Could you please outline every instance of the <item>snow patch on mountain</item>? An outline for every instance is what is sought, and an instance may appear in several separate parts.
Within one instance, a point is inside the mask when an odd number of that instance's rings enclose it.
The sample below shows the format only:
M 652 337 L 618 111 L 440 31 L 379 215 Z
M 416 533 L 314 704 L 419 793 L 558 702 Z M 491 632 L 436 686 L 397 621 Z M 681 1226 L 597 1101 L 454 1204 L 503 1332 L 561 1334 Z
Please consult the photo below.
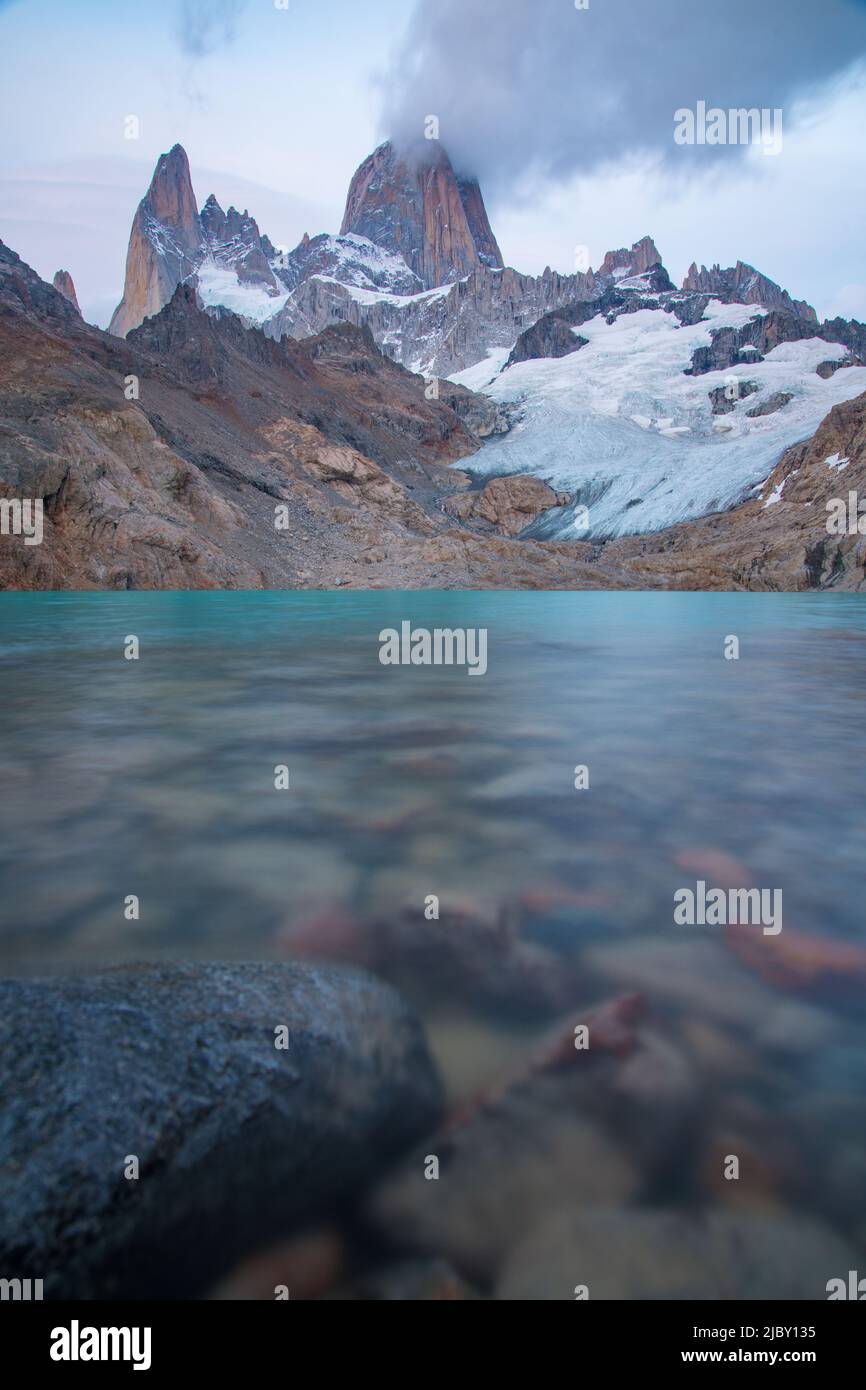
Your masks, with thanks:
M 339 284 L 346 290 L 350 298 L 356 302 L 364 305 L 387 304 L 403 308 L 413 304 L 421 304 L 445 298 L 451 293 L 452 285 L 448 285 L 410 295 L 403 295 L 391 293 L 372 287 L 363 287 L 341 280 L 335 276 L 318 275 L 312 278 L 322 283 Z
M 399 293 L 409 291 L 419 292 L 424 288 L 402 258 L 362 236 L 350 233 L 343 236 L 324 236 L 321 255 L 333 258 L 332 278 L 346 285 L 372 291 L 379 289 Z
M 710 302 L 701 323 L 682 327 L 674 315 L 657 308 L 619 315 L 612 324 L 601 314 L 579 327 L 588 344 L 569 356 L 521 361 L 496 374 L 496 353 L 451 380 L 486 393 L 518 419 L 510 433 L 486 444 L 482 452 L 455 465 L 483 475 L 530 473 L 573 495 L 573 502 L 530 528 L 537 535 L 574 536 L 576 507 L 588 506 L 591 522 L 582 535 L 601 538 L 652 531 L 733 506 L 768 476 L 786 448 L 812 435 L 831 407 L 866 391 L 866 368 L 851 367 L 826 379 L 817 374 L 817 366 L 828 359 L 828 343 L 816 338 L 779 345 L 761 361 L 746 361 L 728 370 L 686 376 L 695 349 L 709 345 L 711 329 L 742 326 L 763 312 L 759 306 Z M 709 393 L 733 377 L 758 384 L 759 392 L 744 396 L 723 418 L 713 416 Z M 792 396 L 786 404 L 765 415 L 748 414 L 781 392 Z
M 259 326 L 281 309 L 289 298 L 289 292 L 274 297 L 261 283 L 242 283 L 234 269 L 217 264 L 213 259 L 208 259 L 199 266 L 197 273 L 198 294 L 205 308 L 224 307 L 250 323 Z

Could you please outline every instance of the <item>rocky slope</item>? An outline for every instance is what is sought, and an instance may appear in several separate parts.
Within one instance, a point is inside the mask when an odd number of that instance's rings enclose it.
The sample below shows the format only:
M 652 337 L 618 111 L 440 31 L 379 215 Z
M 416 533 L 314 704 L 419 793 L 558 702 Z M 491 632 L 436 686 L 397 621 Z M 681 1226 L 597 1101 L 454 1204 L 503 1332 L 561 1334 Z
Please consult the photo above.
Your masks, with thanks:
M 217 318 L 200 311 L 190 286 L 180 286 L 167 307 L 124 341 L 86 326 L 67 300 L 0 244 L 0 490 L 3 496 L 45 499 L 44 544 L 27 547 L 19 536 L 4 536 L 0 545 L 0 582 L 7 587 L 287 587 L 337 579 L 360 564 L 364 548 L 433 533 L 446 524 L 438 500 L 467 481 L 444 466 L 478 448 L 480 440 L 449 405 L 425 398 L 424 383 L 380 354 L 368 332 L 343 325 L 302 343 L 271 341 L 230 315 Z M 455 388 L 451 397 L 478 428 L 499 428 L 496 411 Z M 276 525 L 280 505 L 287 508 L 283 530 Z
M 859 498 L 866 502 L 866 394 L 834 407 L 811 439 L 788 450 L 751 500 L 728 512 L 712 515 L 652 537 L 628 537 L 603 548 L 599 558 L 604 565 L 627 570 L 635 586 L 648 588 L 785 590 L 822 589 L 866 591 L 866 516 L 859 531 L 854 513 Z M 834 525 L 841 503 L 849 516 L 844 531 Z M 848 503 L 854 493 L 854 510 Z

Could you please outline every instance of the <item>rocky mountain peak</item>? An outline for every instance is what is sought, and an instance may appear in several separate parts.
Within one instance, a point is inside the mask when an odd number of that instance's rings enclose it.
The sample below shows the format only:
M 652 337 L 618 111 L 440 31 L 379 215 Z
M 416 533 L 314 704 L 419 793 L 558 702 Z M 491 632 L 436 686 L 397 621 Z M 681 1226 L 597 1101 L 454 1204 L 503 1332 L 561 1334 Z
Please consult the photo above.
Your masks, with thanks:
M 804 301 L 795 300 L 777 284 L 748 264 L 737 260 L 736 266 L 723 269 L 716 263 L 709 269 L 702 265 L 699 271 L 696 263 L 692 263 L 683 283 L 682 290 L 715 296 L 724 301 L 759 304 L 768 309 L 778 309 L 817 322 L 817 315 L 813 307 Z
M 149 316 L 156 314 L 171 297 L 177 284 L 192 273 L 201 254 L 205 238 L 196 205 L 187 154 L 177 143 L 168 153 L 160 156 L 149 187 L 137 210 L 133 223 L 127 255 L 124 294 L 109 327 L 109 332 L 122 336 Z
M 458 176 L 445 149 L 438 141 L 420 141 L 411 147 L 399 149 L 388 140 L 362 162 L 351 181 L 340 235 L 357 234 L 402 257 L 426 288 L 438 287 L 468 275 L 480 266 L 503 268 L 503 260 L 491 228 L 477 180 Z
M 200 214 L 200 224 L 206 237 L 212 240 L 221 240 L 225 234 L 226 216 L 214 194 L 209 194 Z
M 182 146 L 176 143 L 169 152 L 160 156 L 150 185 L 143 201 L 155 220 L 172 230 L 178 243 L 189 251 L 195 250 L 201 242 L 201 229 L 192 182 L 188 158 Z
M 69 271 L 62 269 L 56 272 L 52 281 L 53 286 L 75 309 L 79 314 L 81 313 L 72 276 Z
M 625 248 L 607 252 L 597 274 L 608 275 L 619 278 L 642 275 L 657 267 L 662 267 L 662 258 L 651 236 L 644 236 L 629 249 Z

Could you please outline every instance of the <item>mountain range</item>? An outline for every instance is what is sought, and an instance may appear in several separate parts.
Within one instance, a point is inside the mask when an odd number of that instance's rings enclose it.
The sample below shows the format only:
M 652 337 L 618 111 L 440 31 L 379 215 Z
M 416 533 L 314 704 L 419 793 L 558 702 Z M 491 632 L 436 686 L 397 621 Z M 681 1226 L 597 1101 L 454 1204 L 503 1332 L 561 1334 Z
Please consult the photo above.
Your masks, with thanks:
M 530 277 L 504 265 L 479 186 L 435 141 L 400 150 L 388 141 L 364 160 L 351 181 L 339 234 L 308 235 L 292 250 L 271 243 L 248 210 L 222 209 L 212 194 L 199 209 L 185 151 L 178 145 L 161 157 L 132 223 L 123 296 L 106 333 L 83 323 L 68 270 L 48 286 L 0 242 L 0 378 L 4 423 L 0 441 L 2 494 L 46 498 L 45 546 L 2 550 L 1 580 L 16 587 L 298 587 L 334 584 L 455 587 L 862 587 L 864 539 L 827 536 L 823 497 L 861 471 L 866 326 L 845 320 L 820 323 L 813 309 L 743 261 L 728 269 L 692 265 L 681 287 L 674 285 L 650 236 L 607 254 L 598 268 Z M 286 532 L 275 527 L 275 508 L 286 508 Z

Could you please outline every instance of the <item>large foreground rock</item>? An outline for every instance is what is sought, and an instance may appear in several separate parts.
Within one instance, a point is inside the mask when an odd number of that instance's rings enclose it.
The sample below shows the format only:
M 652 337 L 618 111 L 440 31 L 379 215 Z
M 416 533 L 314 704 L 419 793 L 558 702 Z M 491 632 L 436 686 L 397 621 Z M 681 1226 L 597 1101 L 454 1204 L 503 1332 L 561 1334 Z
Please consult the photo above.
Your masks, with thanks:
M 3 1061 L 0 1109 L 0 1269 L 5 1277 L 43 1278 L 46 1297 L 184 1297 L 201 1292 L 246 1254 L 349 1197 L 383 1170 L 388 1158 L 436 1122 L 440 1092 L 419 1024 L 392 989 L 362 973 L 330 967 L 259 963 L 240 965 L 147 965 L 110 969 L 85 977 L 0 982 L 0 1048 Z M 133 1154 L 139 1160 L 139 1180 L 128 1180 L 123 1172 Z M 275 1030 L 289 1027 L 289 1049 L 275 1047 Z

